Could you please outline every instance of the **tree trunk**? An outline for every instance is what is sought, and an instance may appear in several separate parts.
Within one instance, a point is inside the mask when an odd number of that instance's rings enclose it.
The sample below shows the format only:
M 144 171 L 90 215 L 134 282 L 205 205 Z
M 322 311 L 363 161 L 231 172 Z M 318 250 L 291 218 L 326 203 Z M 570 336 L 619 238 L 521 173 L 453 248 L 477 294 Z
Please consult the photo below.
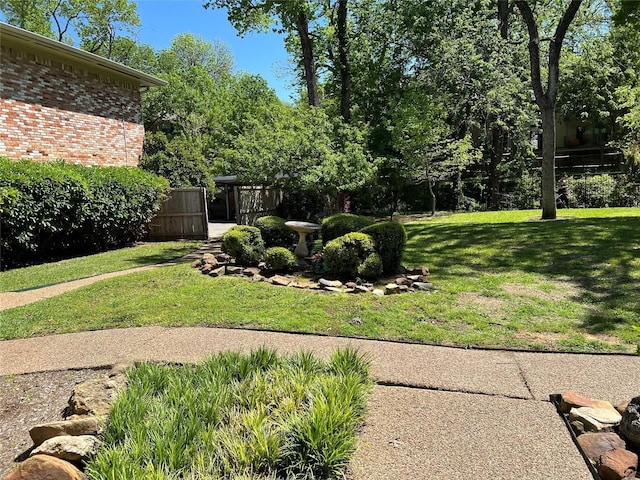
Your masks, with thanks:
M 315 65 L 311 41 L 309 35 L 309 31 L 308 18 L 306 13 L 302 11 L 299 14 L 296 23 L 296 27 L 301 44 L 305 73 L 305 79 L 307 88 L 308 102 L 310 106 L 319 107 L 319 100 Z
M 498 167 L 503 159 L 504 147 L 504 135 L 503 130 L 499 127 L 494 125 L 492 129 L 492 146 L 490 155 L 489 174 L 489 204 L 488 206 L 490 210 L 499 210 L 499 182 Z
M 559 84 L 559 67 L 560 55 L 564 38 L 569 26 L 575 17 L 583 0 L 571 0 L 557 26 L 554 35 L 550 40 L 548 59 L 547 78 L 547 88 L 545 93 L 542 83 L 540 59 L 540 38 L 537 23 L 532 10 L 527 0 L 517 0 L 516 5 L 521 13 L 529 34 L 529 50 L 532 86 L 537 104 L 541 110 L 543 134 L 542 165 L 542 219 L 556 219 L 555 184 L 555 108 Z
M 341 114 L 344 122 L 349 123 L 350 119 L 351 77 L 347 31 L 347 6 L 348 0 L 338 0 L 337 17 L 337 35 L 339 47 L 340 78 L 341 84 Z
M 555 116 L 555 102 L 551 103 L 546 103 L 540 106 L 541 111 L 543 136 L 542 143 L 542 219 L 555 219 L 557 214 L 556 209 L 556 199 L 555 162 L 556 139 Z

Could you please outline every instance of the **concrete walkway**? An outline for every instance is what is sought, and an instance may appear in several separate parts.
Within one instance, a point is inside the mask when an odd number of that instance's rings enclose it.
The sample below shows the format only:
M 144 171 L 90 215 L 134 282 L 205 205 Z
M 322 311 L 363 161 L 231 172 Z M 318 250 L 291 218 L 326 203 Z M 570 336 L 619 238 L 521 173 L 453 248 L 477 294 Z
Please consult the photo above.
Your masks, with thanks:
M 372 373 L 377 383 L 373 391 L 366 420 L 350 473 L 352 480 L 488 479 L 497 480 L 557 479 L 562 480 L 592 480 L 591 475 L 555 408 L 549 401 L 549 395 L 570 389 L 587 396 L 609 400 L 615 404 L 640 394 L 640 356 L 570 354 L 464 349 L 334 337 L 202 327 L 176 328 L 146 327 L 65 334 L 0 342 L 0 376 L 50 371 L 110 366 L 122 362 L 149 360 L 177 362 L 196 362 L 224 349 L 246 351 L 262 346 L 270 346 L 284 353 L 306 349 L 326 358 L 335 348 L 349 346 L 368 354 L 372 361 Z M 40 295 L 59 294 L 53 290 L 41 289 Z M 221 230 L 233 224 L 223 224 Z
M 371 356 L 373 377 L 378 381 L 372 395 L 368 417 L 360 438 L 360 445 L 351 467 L 353 480 L 393 479 L 398 480 L 434 479 L 534 479 L 591 480 L 590 473 L 553 405 L 548 400 L 550 394 L 572 389 L 582 394 L 618 403 L 640 394 L 640 357 L 617 355 L 591 355 L 475 350 L 334 337 L 214 328 L 176 328 L 147 327 L 66 334 L 0 342 L 0 375 L 106 366 L 121 362 L 144 360 L 194 362 L 225 349 L 246 351 L 265 345 L 286 353 L 306 348 L 325 358 L 337 347 L 352 346 Z

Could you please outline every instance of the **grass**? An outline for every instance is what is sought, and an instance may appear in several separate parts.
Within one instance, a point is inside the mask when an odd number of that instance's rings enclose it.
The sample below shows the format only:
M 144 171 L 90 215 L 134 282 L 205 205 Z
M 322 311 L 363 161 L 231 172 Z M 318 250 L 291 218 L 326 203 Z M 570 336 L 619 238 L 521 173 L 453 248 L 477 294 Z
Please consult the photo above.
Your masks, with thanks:
M 336 350 L 329 361 L 324 362 L 305 352 L 282 358 L 273 351 L 262 348 L 244 357 L 236 352 L 222 353 L 196 366 L 177 366 L 142 364 L 128 371 L 128 389 L 120 395 L 111 410 L 109 423 L 104 434 L 104 443 L 96 457 L 87 465 L 89 479 L 102 480 L 118 478 L 161 480 L 180 478 L 216 479 L 224 478 L 266 480 L 278 478 L 315 479 L 342 478 L 355 447 L 356 432 L 363 421 L 370 384 L 368 360 L 353 350 Z
M 399 340 L 448 345 L 520 348 L 585 352 L 600 351 L 636 352 L 640 337 L 640 209 L 601 209 L 593 210 L 560 210 L 558 221 L 539 221 L 539 211 L 496 212 L 447 215 L 407 222 L 408 242 L 404 260 L 405 265 L 427 265 L 436 291 L 384 297 L 311 292 L 251 282 L 240 278 L 210 278 L 184 264 L 107 280 L 61 296 L 2 312 L 0 338 L 6 339 L 85 330 L 152 325 L 202 325 L 251 328 Z M 363 322 L 351 322 L 357 316 Z
M 187 241 L 181 242 L 149 243 L 88 256 L 64 260 L 56 262 L 0 272 L 0 292 L 22 291 L 112 272 L 170 261 L 197 250 L 202 242 Z

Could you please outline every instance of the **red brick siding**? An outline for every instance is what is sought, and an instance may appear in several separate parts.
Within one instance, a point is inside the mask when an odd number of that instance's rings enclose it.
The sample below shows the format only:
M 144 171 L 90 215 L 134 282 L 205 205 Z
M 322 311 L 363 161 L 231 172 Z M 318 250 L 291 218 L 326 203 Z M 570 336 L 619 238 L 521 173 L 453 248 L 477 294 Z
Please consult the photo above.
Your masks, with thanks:
M 137 165 L 142 151 L 144 132 L 141 115 L 139 86 L 130 84 L 69 64 L 46 58 L 11 47 L 2 46 L 0 52 L 0 155 L 15 159 L 24 158 L 45 161 L 62 158 L 69 162 L 103 166 Z

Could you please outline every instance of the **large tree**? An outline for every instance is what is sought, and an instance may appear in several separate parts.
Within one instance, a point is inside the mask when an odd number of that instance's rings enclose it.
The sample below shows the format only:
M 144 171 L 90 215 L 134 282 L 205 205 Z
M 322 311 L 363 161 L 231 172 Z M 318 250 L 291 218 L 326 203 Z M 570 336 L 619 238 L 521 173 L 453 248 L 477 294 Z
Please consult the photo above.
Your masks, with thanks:
M 298 47 L 303 61 L 304 77 L 307 94 L 307 99 L 310 106 L 320 106 L 320 99 L 318 89 L 318 84 L 316 58 L 314 52 L 314 43 L 311 36 L 310 23 L 315 20 L 319 9 L 319 3 L 315 0 L 211 0 L 204 3 L 205 8 L 225 8 L 228 13 L 228 19 L 242 36 L 251 30 L 266 31 L 271 27 L 280 32 L 295 36 L 298 41 Z
M 560 57 L 565 36 L 583 1 L 584 0 L 570 0 L 559 20 L 551 37 L 543 38 L 540 34 L 540 29 L 530 1 L 524 0 L 519 0 L 514 3 L 520 12 L 528 32 L 528 45 L 530 61 L 531 83 L 537 104 L 541 113 L 541 121 L 543 133 L 542 146 L 542 219 L 555 219 L 557 215 L 555 195 L 556 188 L 555 169 L 556 133 L 556 118 L 555 111 L 559 85 L 560 63 Z M 548 42 L 546 65 L 546 87 L 543 83 L 542 52 L 541 44 Z
M 0 8 L 9 23 L 40 34 L 54 38 L 59 41 L 72 43 L 74 38 L 78 38 L 82 49 L 111 58 L 118 39 L 134 32 L 140 21 L 135 1 L 125 0 L 0 0 Z

